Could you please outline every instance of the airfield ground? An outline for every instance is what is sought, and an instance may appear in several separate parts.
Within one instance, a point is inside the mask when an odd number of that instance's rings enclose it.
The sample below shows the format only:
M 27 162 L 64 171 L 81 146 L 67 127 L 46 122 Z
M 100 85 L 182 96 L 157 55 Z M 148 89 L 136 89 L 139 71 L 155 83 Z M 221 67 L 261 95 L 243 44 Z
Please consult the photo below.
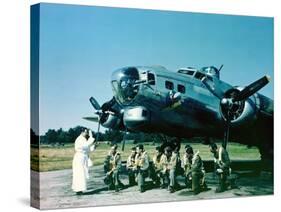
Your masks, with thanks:
M 273 182 L 271 174 L 267 173 L 256 175 L 249 173 L 237 173 L 233 175 L 238 176 L 237 183 L 238 188 L 232 189 L 219 194 L 215 193 L 216 179 L 212 173 L 207 173 L 206 181 L 210 190 L 203 192 L 198 195 L 194 196 L 184 187 L 172 194 L 164 189 L 150 187 L 151 181 L 147 180 L 146 183 L 149 189 L 143 193 L 138 192 L 136 187 L 126 187 L 118 192 L 107 189 L 103 182 L 104 175 L 102 166 L 95 166 L 90 169 L 90 180 L 88 184 L 88 193 L 77 197 L 71 189 L 72 172 L 71 169 L 58 171 L 42 172 L 40 174 L 40 208 L 44 209 L 63 208 L 78 207 L 99 206 L 110 205 L 129 204 L 150 203 L 157 202 L 178 201 L 195 200 L 221 198 L 239 197 L 257 195 L 269 195 L 273 194 Z M 122 182 L 126 185 L 128 184 L 127 175 L 121 175 L 120 177 Z M 179 176 L 178 180 L 181 185 L 184 186 L 183 178 Z M 31 172 L 32 178 L 36 175 L 34 171 Z
M 32 170 L 38 171 L 39 169 L 41 172 L 50 171 L 68 169 L 70 169 L 72 165 L 72 161 L 74 153 L 74 145 L 68 145 L 60 147 L 56 147 L 46 146 L 42 145 L 44 146 L 40 146 L 39 155 L 37 150 L 31 147 L 31 160 Z M 247 146 L 235 143 L 228 143 L 228 150 L 231 160 L 260 160 L 260 155 L 258 149 L 254 147 L 248 148 Z M 111 147 L 105 143 L 101 143 L 95 151 L 96 152 L 91 153 L 91 158 L 96 166 L 103 164 L 104 159 L 108 152 Z M 210 154 L 208 145 L 198 144 L 200 143 L 195 143 L 191 144 L 196 152 L 198 149 L 203 160 L 212 160 L 212 155 Z M 122 160 L 126 160 L 129 154 L 130 154 L 131 148 L 134 144 L 126 144 L 124 152 L 121 152 L 122 156 Z M 149 143 L 144 145 L 145 148 L 151 158 L 152 158 L 156 145 L 151 144 L 153 143 Z M 183 155 L 184 147 L 185 144 L 182 144 L 181 151 L 181 155 Z M 121 149 L 119 146 L 119 152 Z
M 39 152 L 32 148 L 31 155 L 32 167 L 31 176 L 35 183 L 39 176 L 39 184 L 33 183 L 30 188 L 34 191 L 39 190 L 35 187 L 40 185 L 40 193 L 38 194 L 40 201 L 40 208 L 45 209 L 79 207 L 113 205 L 126 204 L 147 203 L 173 201 L 180 201 L 215 198 L 223 198 L 258 195 L 268 195 L 273 194 L 273 182 L 272 175 L 268 173 L 260 175 L 257 172 L 239 171 L 232 175 L 238 177 L 237 182 L 238 188 L 227 191 L 219 194 L 215 193 L 215 189 L 217 181 L 212 172 L 207 173 L 206 178 L 207 183 L 210 190 L 203 192 L 194 197 L 184 186 L 184 182 L 182 176 L 177 179 L 183 188 L 171 194 L 166 190 L 151 187 L 152 182 L 148 178 L 146 183 L 148 187 L 147 191 L 143 193 L 138 192 L 136 187 L 126 187 L 119 192 L 109 191 L 103 182 L 104 176 L 102 163 L 110 147 L 110 146 L 104 143 L 99 146 L 91 155 L 94 165 L 90 170 L 90 179 L 88 183 L 88 191 L 85 195 L 77 196 L 71 189 L 72 172 L 71 165 L 74 152 L 73 145 L 58 147 L 41 146 Z M 233 143 L 229 143 L 228 148 L 229 153 L 232 160 L 239 160 L 248 161 L 259 160 L 260 154 L 256 148 L 248 148 L 243 145 Z M 196 143 L 198 144 L 192 144 L 195 150 L 199 150 L 203 160 L 211 160 L 212 156 L 209 152 L 208 146 Z M 124 152 L 121 152 L 123 161 L 126 159 L 133 144 L 127 144 Z M 151 157 L 156 146 L 148 143 L 145 148 Z M 128 183 L 127 175 L 123 174 L 119 177 L 126 186 Z M 183 145 L 181 151 L 181 156 L 183 153 Z M 40 170 L 41 172 L 36 172 L 33 170 Z M 250 167 L 247 164 L 246 168 Z M 253 163 L 257 167 L 256 163 Z

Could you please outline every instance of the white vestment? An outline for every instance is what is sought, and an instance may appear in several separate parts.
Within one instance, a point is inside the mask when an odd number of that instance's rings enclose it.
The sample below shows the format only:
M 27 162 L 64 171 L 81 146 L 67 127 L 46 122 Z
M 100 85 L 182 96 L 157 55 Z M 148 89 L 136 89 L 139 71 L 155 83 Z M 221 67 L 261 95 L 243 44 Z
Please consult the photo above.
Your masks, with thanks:
M 94 150 L 94 145 L 92 145 L 94 141 L 94 138 L 89 138 L 88 140 L 84 137 L 85 136 L 79 135 L 75 141 L 75 154 L 74 156 L 72 165 L 73 173 L 72 187 L 73 191 L 78 192 L 86 191 L 87 189 L 87 179 L 89 179 L 88 167 L 92 165 L 89 157 L 89 152 Z

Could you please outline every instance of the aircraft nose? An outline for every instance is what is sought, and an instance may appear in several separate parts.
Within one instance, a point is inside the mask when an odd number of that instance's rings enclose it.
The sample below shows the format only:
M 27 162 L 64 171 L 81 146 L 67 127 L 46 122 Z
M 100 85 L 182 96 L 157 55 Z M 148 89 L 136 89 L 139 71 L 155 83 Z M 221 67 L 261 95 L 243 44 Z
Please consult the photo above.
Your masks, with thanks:
M 114 95 L 116 99 L 119 104 L 127 105 L 131 103 L 137 94 L 140 86 L 135 83 L 139 80 L 139 73 L 137 68 L 133 67 L 124 67 L 126 68 L 119 69 L 114 72 L 113 72 L 111 80 Z

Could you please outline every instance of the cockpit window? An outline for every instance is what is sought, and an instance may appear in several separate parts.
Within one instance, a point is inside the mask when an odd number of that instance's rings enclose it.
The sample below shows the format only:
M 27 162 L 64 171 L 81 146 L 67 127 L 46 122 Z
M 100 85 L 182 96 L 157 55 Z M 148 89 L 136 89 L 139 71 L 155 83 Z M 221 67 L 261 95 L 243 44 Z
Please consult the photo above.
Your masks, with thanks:
M 196 78 L 200 80 L 202 80 L 206 75 L 200 72 L 196 72 L 195 77 Z
M 169 81 L 165 81 L 165 87 L 169 90 L 173 90 L 174 89 L 174 85 L 173 82 Z
M 191 75 L 192 76 L 193 75 L 195 71 L 187 70 L 182 69 L 178 70 L 178 73 L 186 74 L 187 75 Z
M 148 84 L 151 85 L 155 85 L 155 77 L 153 73 L 148 73 L 147 78 L 148 76 Z

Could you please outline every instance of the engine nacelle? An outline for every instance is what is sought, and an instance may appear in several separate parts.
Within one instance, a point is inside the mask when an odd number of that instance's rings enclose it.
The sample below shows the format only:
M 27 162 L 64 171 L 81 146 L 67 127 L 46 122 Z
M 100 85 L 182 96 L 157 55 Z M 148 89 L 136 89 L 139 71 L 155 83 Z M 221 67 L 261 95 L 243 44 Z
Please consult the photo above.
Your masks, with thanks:
M 258 94 L 254 94 L 246 100 L 231 103 L 230 109 L 228 115 L 228 110 L 225 107 L 221 101 L 220 110 L 221 114 L 224 120 L 227 120 L 227 115 L 229 116 L 230 122 L 233 127 L 239 126 L 255 120 L 257 116 L 256 116 L 259 109 L 259 98 Z M 231 89 L 229 90 L 225 93 L 225 97 L 228 98 L 234 95 L 235 95 L 243 89 L 242 87 L 236 87 L 235 89 Z
M 141 106 L 134 106 L 136 107 L 131 107 L 124 110 L 124 124 L 125 124 L 127 128 L 134 130 L 141 128 L 144 125 L 148 124 L 150 121 L 150 113 L 145 107 Z
M 101 120 L 101 124 L 102 126 L 107 128 L 114 129 L 122 130 L 124 127 L 123 128 L 122 118 L 119 117 L 113 114 L 108 113 L 104 113 L 103 115 L 102 113 Z

